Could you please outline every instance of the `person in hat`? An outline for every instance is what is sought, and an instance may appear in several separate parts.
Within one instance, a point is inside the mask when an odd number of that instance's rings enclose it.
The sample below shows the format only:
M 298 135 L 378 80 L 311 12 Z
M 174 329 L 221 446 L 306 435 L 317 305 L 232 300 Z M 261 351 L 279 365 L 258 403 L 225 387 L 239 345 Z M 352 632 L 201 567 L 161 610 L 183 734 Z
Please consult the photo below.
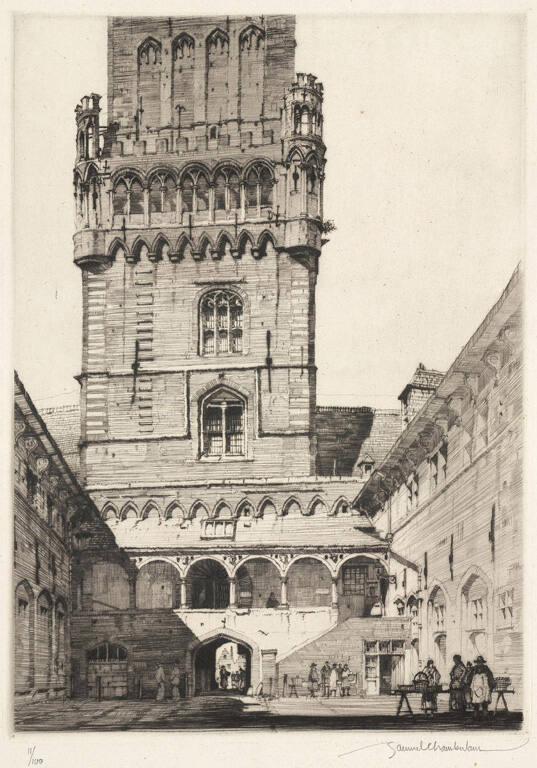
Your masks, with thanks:
M 329 697 L 329 687 L 330 669 L 330 665 L 328 661 L 325 661 L 324 665 L 321 669 L 321 675 L 322 697 Z
M 464 712 L 466 708 L 465 680 L 466 674 L 466 668 L 463 663 L 460 654 L 453 655 L 454 664 L 450 672 L 449 701 L 449 711 Z
M 474 718 L 485 715 L 488 710 L 488 706 L 492 699 L 492 691 L 495 686 L 494 677 L 484 658 L 480 654 L 476 659 L 469 676 L 468 683 L 470 689 L 472 706 L 474 707 Z
M 311 698 L 315 698 L 317 691 L 319 687 L 319 675 L 317 670 L 317 666 L 314 661 L 310 666 L 308 678 L 308 682 L 309 694 Z
M 437 710 L 437 694 L 440 681 L 440 674 L 434 664 L 433 660 L 429 659 L 423 672 L 423 674 L 426 680 L 426 685 L 422 693 L 422 700 L 421 705 L 426 715 L 432 717 Z
M 172 688 L 172 699 L 176 700 L 180 698 L 179 688 L 180 684 L 180 668 L 178 662 L 175 662 L 172 668 L 171 672 L 171 676 L 170 680 Z
M 334 662 L 331 669 L 329 679 L 329 697 L 331 696 L 335 697 L 337 692 L 337 685 L 338 677 L 337 664 Z

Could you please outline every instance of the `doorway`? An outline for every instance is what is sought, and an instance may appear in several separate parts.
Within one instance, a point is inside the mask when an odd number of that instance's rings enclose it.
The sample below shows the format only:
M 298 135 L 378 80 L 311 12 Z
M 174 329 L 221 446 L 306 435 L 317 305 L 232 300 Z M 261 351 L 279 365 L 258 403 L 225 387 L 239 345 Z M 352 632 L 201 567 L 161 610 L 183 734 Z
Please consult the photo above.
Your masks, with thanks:
M 247 646 L 224 636 L 221 636 L 199 647 L 195 655 L 194 666 L 194 695 L 205 695 L 210 693 L 235 694 L 242 694 L 246 693 L 251 684 L 251 649 Z

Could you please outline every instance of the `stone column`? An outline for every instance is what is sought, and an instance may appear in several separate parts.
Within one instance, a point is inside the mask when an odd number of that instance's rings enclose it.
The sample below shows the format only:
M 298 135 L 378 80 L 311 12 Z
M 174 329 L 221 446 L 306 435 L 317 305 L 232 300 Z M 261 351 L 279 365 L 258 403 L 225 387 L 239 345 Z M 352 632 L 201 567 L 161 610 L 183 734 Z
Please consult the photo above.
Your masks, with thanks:
M 132 574 L 129 578 L 129 610 L 136 610 L 136 575 Z
M 236 593 L 236 582 L 234 577 L 229 577 L 229 607 L 233 608 L 237 608 Z
M 180 578 L 180 606 L 182 610 L 187 609 L 187 582 L 186 578 Z
M 282 576 L 281 581 L 281 591 L 280 608 L 285 609 L 289 608 L 287 597 L 287 578 Z
M 331 606 L 334 610 L 338 608 L 338 599 L 339 597 L 337 587 L 337 577 L 333 577 L 331 587 Z

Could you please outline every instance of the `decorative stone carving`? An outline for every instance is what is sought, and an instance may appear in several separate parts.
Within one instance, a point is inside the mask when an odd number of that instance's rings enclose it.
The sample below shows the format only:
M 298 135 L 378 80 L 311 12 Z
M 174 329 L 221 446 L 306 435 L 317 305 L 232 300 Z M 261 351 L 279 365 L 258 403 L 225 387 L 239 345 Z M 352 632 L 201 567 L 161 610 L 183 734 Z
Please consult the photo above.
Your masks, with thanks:
M 23 440 L 24 446 L 28 454 L 30 454 L 37 448 L 38 442 L 36 438 L 34 437 L 25 437 Z
M 292 556 L 290 553 L 282 553 L 273 555 L 273 559 L 277 562 L 281 569 L 286 569 L 290 562 L 291 562 Z
M 36 463 L 38 477 L 41 477 L 47 469 L 50 463 L 48 457 L 38 457 Z
M 24 421 L 19 420 L 15 419 L 14 424 L 14 431 L 15 443 L 19 439 L 25 430 L 26 429 L 26 425 Z
M 187 568 L 191 563 L 194 559 L 194 556 L 190 555 L 182 555 L 176 557 L 176 562 L 183 568 Z
M 50 475 L 48 478 L 48 482 L 49 488 L 53 491 L 56 489 L 59 483 L 59 477 L 55 475 Z
M 67 499 L 69 497 L 69 493 L 67 490 L 63 489 L 61 489 L 58 495 L 60 500 L 60 502 L 64 503 Z

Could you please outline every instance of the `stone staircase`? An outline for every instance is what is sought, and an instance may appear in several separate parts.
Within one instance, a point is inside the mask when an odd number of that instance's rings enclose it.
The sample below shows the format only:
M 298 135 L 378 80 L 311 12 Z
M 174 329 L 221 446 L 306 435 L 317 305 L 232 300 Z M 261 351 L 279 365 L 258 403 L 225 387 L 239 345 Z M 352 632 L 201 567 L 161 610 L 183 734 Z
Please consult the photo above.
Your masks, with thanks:
M 354 618 L 348 619 L 314 640 L 292 650 L 286 655 L 276 660 L 276 677 L 279 696 L 284 694 L 284 676 L 287 676 L 287 688 L 286 695 L 289 696 L 291 681 L 295 682 L 297 696 L 308 696 L 307 680 L 311 663 L 315 661 L 320 676 L 320 671 L 325 662 L 348 664 L 351 671 L 357 675 L 356 685 L 352 693 L 359 694 L 364 690 L 363 674 L 364 660 L 363 641 L 398 639 L 396 640 L 407 640 L 410 636 L 410 621 L 404 617 Z

